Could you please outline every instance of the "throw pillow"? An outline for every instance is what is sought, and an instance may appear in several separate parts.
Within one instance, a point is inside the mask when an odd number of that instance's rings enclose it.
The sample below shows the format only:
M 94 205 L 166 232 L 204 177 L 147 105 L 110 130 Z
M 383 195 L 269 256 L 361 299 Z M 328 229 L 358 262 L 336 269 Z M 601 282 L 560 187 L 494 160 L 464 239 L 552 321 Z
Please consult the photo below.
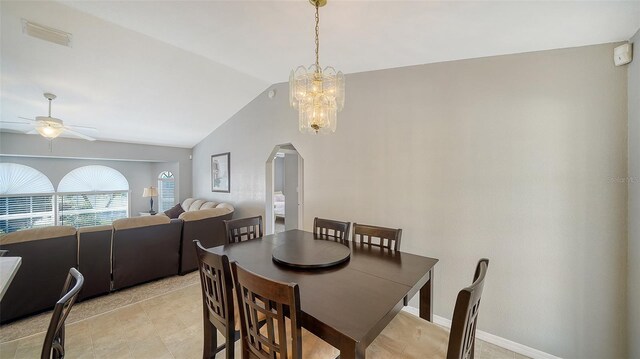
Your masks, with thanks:
M 168 210 L 163 213 L 168 217 L 172 219 L 178 218 L 180 214 L 181 214 L 185 212 L 180 203 L 179 203 L 175 205 L 175 206 Z

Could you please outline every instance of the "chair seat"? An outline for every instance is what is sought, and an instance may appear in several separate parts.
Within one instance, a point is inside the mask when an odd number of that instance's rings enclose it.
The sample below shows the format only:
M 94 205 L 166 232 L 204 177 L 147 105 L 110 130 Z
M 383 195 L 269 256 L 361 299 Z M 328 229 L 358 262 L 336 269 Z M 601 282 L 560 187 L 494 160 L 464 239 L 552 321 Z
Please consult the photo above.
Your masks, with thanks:
M 371 359 L 394 358 L 446 358 L 449 334 L 447 330 L 435 324 L 429 322 L 411 314 L 401 311 L 396 316 L 367 349 L 367 358 Z
M 336 359 L 339 355 L 339 350 L 329 344 L 315 335 L 303 328 L 302 331 L 302 358 L 307 359 Z M 267 326 L 263 326 L 260 330 L 263 335 L 266 335 Z M 287 338 L 287 343 L 290 349 L 291 347 L 291 338 Z M 289 327 L 290 323 L 289 319 L 287 319 L 286 327 Z M 291 359 L 291 352 L 289 349 L 288 354 L 288 358 Z M 277 332 L 273 334 L 278 338 Z

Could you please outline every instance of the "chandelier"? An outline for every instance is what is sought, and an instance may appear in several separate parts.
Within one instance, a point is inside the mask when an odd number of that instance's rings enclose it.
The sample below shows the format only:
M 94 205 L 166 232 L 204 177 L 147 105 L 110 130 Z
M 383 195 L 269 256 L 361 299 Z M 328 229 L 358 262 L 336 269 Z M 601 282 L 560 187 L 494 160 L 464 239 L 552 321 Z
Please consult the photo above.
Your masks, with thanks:
M 299 115 L 299 130 L 303 133 L 335 133 L 337 124 L 337 113 L 344 108 L 345 82 L 343 73 L 329 66 L 322 69 L 319 64 L 319 13 L 318 9 L 326 4 L 326 0 L 308 0 L 315 8 L 315 63 L 307 68 L 300 66 L 291 71 L 289 83 L 290 87 L 289 97 L 291 106 L 298 109 Z

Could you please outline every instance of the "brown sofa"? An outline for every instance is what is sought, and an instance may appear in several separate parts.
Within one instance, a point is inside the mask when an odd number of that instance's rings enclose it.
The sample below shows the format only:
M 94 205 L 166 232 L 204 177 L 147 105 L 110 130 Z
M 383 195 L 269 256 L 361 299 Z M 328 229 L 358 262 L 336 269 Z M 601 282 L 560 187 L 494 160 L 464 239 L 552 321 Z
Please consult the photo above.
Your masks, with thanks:
M 52 308 L 58 299 L 70 268 L 77 266 L 77 246 L 76 229 L 71 226 L 57 226 L 31 229 L 8 234 L 0 238 L 0 249 L 9 251 L 8 256 L 22 256 L 22 263 L 0 303 L 0 322 L 4 323 Z
M 110 224 L 101 226 L 85 227 L 77 229 L 78 251 L 78 270 L 83 274 L 85 281 L 79 296 L 81 300 L 110 292 L 111 288 L 111 243 L 113 228 Z
M 194 245 L 193 240 L 198 239 L 206 249 L 208 248 L 224 244 L 225 237 L 223 220 L 228 220 L 232 218 L 233 214 L 233 207 L 229 206 L 221 206 L 217 208 L 206 209 L 184 212 L 178 217 L 183 221 L 180 248 L 180 266 L 179 273 L 182 275 L 197 269 L 197 257 Z
M 171 219 L 162 215 L 119 219 L 113 222 L 112 251 L 112 289 L 116 290 L 152 280 L 177 274 L 179 269 L 180 251 L 180 240 L 182 225 L 182 219 Z
M 192 241 L 197 238 L 208 248 L 224 243 L 223 220 L 232 218 L 234 207 L 225 203 L 202 202 L 191 205 L 191 211 L 184 213 L 178 220 L 162 215 L 127 218 L 114 221 L 112 225 L 76 228 L 69 226 L 54 226 L 18 231 L 0 237 L 0 249 L 9 251 L 8 256 L 22 256 L 22 264 L 0 304 L 0 324 L 52 308 L 59 296 L 70 267 L 77 267 L 86 280 L 78 299 L 86 299 L 156 279 L 177 274 L 184 274 L 197 268 L 197 259 Z M 216 208 L 195 209 L 205 204 Z

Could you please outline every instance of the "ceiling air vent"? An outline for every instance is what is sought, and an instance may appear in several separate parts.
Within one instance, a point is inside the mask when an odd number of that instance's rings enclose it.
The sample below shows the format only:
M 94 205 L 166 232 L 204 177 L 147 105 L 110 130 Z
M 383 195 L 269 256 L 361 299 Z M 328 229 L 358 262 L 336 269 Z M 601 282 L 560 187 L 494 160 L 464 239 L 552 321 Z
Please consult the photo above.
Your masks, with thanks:
M 38 24 L 22 19 L 22 29 L 24 34 L 50 42 L 64 46 L 71 47 L 72 34 L 63 31 Z

